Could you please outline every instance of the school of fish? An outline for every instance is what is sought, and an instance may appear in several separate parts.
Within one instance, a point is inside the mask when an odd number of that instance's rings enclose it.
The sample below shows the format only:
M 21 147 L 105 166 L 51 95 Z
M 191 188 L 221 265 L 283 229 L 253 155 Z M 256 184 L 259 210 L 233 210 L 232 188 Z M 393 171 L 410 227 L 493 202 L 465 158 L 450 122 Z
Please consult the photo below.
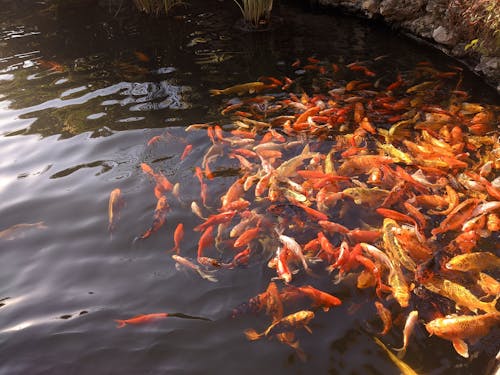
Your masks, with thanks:
M 369 306 L 379 317 L 381 329 L 375 333 L 377 344 L 387 351 L 380 338 L 400 328 L 401 347 L 392 349 L 399 355 L 388 355 L 404 373 L 413 373 L 399 361 L 412 346 L 412 334 L 418 325 L 432 335 L 451 342 L 457 353 L 469 357 L 469 347 L 500 326 L 497 301 L 500 295 L 500 153 L 500 106 L 470 102 L 469 94 L 461 89 L 462 71 L 458 66 L 443 71 L 426 62 L 418 63 L 414 70 L 398 72 L 393 78 L 378 77 L 372 60 L 341 66 L 311 57 L 291 64 L 304 73 L 293 80 L 287 77 L 260 77 L 257 81 L 210 91 L 221 98 L 221 122 L 188 125 L 186 132 L 206 132 L 209 142 L 201 163 L 193 167 L 193 182 L 199 190 L 199 199 L 191 203 L 192 214 L 199 223 L 190 235 L 199 239 L 196 251 L 182 247 L 186 223 L 168 223 L 169 203 L 180 198 L 182 186 L 162 174 L 159 166 L 141 163 L 141 169 L 153 183 L 157 202 L 150 227 L 135 238 L 144 242 L 164 225 L 172 228 L 171 259 L 180 267 L 191 269 L 208 282 L 217 282 L 216 273 L 260 264 L 272 270 L 273 276 L 266 290 L 234 308 L 233 317 L 249 313 L 266 314 L 270 324 L 259 333 L 251 327 L 244 333 L 249 340 L 274 339 L 294 349 L 299 358 L 306 359 L 297 339 L 300 327 L 312 333 L 309 325 L 319 310 L 333 314 L 342 301 L 333 294 L 338 284 L 355 276 L 358 289 L 372 289 L 374 306 Z M 116 233 L 118 213 L 124 194 L 117 188 L 110 195 L 108 228 Z M 332 279 L 331 290 L 320 290 L 314 286 L 318 277 Z M 179 159 L 188 158 L 194 146 L 188 143 Z M 166 135 L 151 139 L 146 148 L 157 142 L 169 142 Z M 224 193 L 219 195 L 221 185 L 226 186 Z M 151 315 L 155 320 L 167 315 Z

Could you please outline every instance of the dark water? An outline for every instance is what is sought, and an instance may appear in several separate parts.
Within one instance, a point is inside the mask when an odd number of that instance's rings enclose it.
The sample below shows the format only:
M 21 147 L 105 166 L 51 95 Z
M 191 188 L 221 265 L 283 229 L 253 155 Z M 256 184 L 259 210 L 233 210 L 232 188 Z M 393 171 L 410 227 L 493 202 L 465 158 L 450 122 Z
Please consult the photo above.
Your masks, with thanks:
M 418 61 L 429 61 L 441 68 L 458 63 L 380 27 L 338 15 L 303 13 L 297 4 L 282 4 L 276 10 L 275 29 L 251 34 L 234 27 L 240 15 L 231 1 L 190 1 L 191 7 L 177 9 L 173 17 L 158 20 L 141 16 L 124 6 L 121 10 L 95 7 L 57 9 L 42 2 L 3 2 L 0 11 L 0 231 L 16 224 L 43 222 L 45 227 L 25 228 L 14 238 L 0 241 L 0 374 L 290 374 L 396 374 L 396 368 L 370 338 L 368 326 L 379 324 L 371 303 L 373 296 L 346 285 L 335 288 L 335 295 L 349 297 L 341 307 L 328 313 L 318 313 L 311 326 L 314 334 L 298 333 L 301 345 L 309 359 L 302 364 L 289 348 L 274 341 L 248 342 L 242 332 L 248 327 L 266 327 L 267 317 L 247 315 L 232 320 L 231 309 L 264 290 L 273 274 L 265 262 L 218 274 L 219 283 L 207 283 L 192 273 L 177 271 L 167 251 L 173 246 L 172 234 L 179 221 L 191 228 L 200 221 L 192 216 L 189 205 L 199 194 L 193 175 L 193 165 L 199 165 L 209 143 L 205 132 L 184 132 L 187 124 L 221 120 L 219 98 L 210 96 L 207 90 L 255 80 L 260 76 L 293 76 L 292 61 L 312 56 L 342 64 L 388 55 L 384 62 L 389 78 L 397 71 L 411 70 Z M 428 332 L 420 325 L 405 360 L 424 374 L 483 374 L 493 353 L 474 355 L 468 361 L 456 355 L 448 341 L 425 338 Z M 143 242 L 132 241 L 150 225 L 156 201 L 151 182 L 139 167 L 144 161 L 182 185 L 182 202 L 173 204 L 165 227 Z M 152 312 L 175 312 L 209 318 L 209 321 L 171 318 L 146 325 L 116 329 L 114 320 Z M 107 231 L 107 208 L 110 191 L 119 186 L 126 202 L 112 239 Z M 499 104 L 497 95 L 466 70 L 464 87 L 476 101 Z M 401 346 L 400 330 L 394 330 L 383 340 L 394 346 Z M 195 250 L 198 237 L 187 234 L 182 248 Z M 149 138 L 163 134 L 166 127 L 168 140 L 146 147 Z M 187 142 L 195 146 L 191 155 L 180 163 L 179 156 Z M 221 193 L 234 178 L 220 178 Z M 332 284 L 325 280 L 317 285 L 331 291 Z M 150 61 L 141 61 L 136 52 L 144 53 Z

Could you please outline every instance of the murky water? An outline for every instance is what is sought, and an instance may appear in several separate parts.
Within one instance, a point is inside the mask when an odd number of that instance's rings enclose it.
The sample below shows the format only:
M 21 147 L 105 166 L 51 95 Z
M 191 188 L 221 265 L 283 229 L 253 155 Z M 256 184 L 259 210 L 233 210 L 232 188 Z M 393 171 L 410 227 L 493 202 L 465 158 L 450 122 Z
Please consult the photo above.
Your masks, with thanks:
M 390 78 L 397 71 L 411 70 L 418 61 L 429 61 L 441 69 L 458 63 L 383 28 L 340 15 L 305 13 L 296 4 L 282 4 L 276 10 L 273 30 L 251 34 L 234 27 L 240 14 L 230 1 L 190 1 L 191 6 L 177 10 L 173 16 L 162 20 L 143 17 L 125 8 L 120 10 L 89 7 L 60 10 L 42 3 L 4 2 L 0 14 L 0 231 L 19 223 L 44 223 L 19 229 L 11 238 L 0 239 L 0 373 L 5 374 L 159 374 L 237 373 L 391 374 L 398 371 L 371 339 L 369 326 L 379 322 L 373 310 L 365 307 L 373 295 L 345 285 L 335 288 L 335 295 L 350 297 L 333 313 L 319 313 L 311 326 L 314 334 L 300 333 L 299 340 L 309 360 L 302 364 L 289 348 L 274 341 L 248 342 L 242 332 L 248 327 L 266 327 L 267 319 L 249 314 L 232 320 L 231 309 L 264 290 L 273 275 L 264 262 L 218 274 L 219 283 L 208 283 L 189 272 L 177 271 L 167 251 L 173 247 L 173 232 L 179 221 L 191 228 L 200 221 L 192 216 L 189 205 L 200 194 L 192 171 L 201 161 L 209 143 L 205 132 L 185 132 L 186 125 L 226 119 L 220 114 L 221 99 L 209 96 L 209 89 L 255 80 L 261 76 L 299 75 L 290 65 L 298 58 L 316 57 L 340 64 L 373 59 L 387 54 L 384 63 Z M 428 333 L 420 326 L 404 360 L 425 374 L 484 374 L 495 348 L 463 360 L 443 339 L 424 339 Z M 145 161 L 182 186 L 180 202 L 173 203 L 165 227 L 146 240 L 133 242 L 149 226 L 156 202 L 152 183 L 139 166 Z M 117 329 L 114 320 L 152 312 L 174 312 L 204 317 L 212 321 L 171 318 L 146 325 Z M 498 104 L 498 96 L 465 69 L 463 86 L 477 102 Z M 107 208 L 110 191 L 119 186 L 125 201 L 117 228 L 111 238 L 107 230 Z M 394 331 L 384 340 L 397 347 L 401 343 L 400 332 Z M 220 192 L 210 197 L 215 202 L 233 177 L 220 177 Z M 182 245 L 187 249 L 196 249 L 198 237 L 188 235 Z M 183 162 L 178 159 L 186 144 L 194 144 L 194 151 Z M 147 147 L 148 139 L 164 134 L 164 140 Z M 317 286 L 331 291 L 331 281 L 319 281 Z

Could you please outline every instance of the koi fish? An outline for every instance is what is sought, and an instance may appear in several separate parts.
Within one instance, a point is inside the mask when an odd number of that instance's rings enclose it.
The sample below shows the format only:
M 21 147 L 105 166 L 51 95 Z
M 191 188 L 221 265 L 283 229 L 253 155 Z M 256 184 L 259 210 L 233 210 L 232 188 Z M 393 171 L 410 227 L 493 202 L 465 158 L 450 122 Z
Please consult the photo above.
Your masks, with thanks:
M 309 269 L 307 262 L 303 253 L 302 247 L 298 244 L 296 240 L 288 236 L 281 234 L 280 233 L 278 237 L 280 242 L 284 245 L 284 247 L 290 250 L 301 262 L 305 270 L 308 271 Z
M 150 228 L 145 231 L 139 238 L 141 239 L 145 239 L 155 232 L 165 224 L 166 218 L 166 214 L 170 207 L 169 206 L 166 196 L 162 195 L 158 200 L 154 213 L 154 219 L 152 224 Z
M 409 339 L 418 320 L 418 310 L 414 310 L 409 313 L 409 314 L 406 320 L 403 332 L 403 346 L 400 348 L 393 349 L 399 352 L 399 357 L 403 357 L 405 355 L 407 346 L 408 346 L 409 340 Z
M 422 285 L 427 289 L 433 292 L 441 295 L 454 301 L 457 306 L 464 307 L 476 313 L 478 309 L 479 309 L 488 313 L 497 312 L 496 305 L 497 300 L 496 299 L 491 302 L 485 302 L 481 301 L 465 287 L 461 285 L 440 277 L 433 277 Z
M 309 328 L 308 323 L 315 317 L 314 312 L 307 310 L 301 310 L 301 311 L 288 315 L 272 323 L 266 330 L 259 334 L 255 330 L 251 329 L 246 330 L 245 334 L 247 338 L 252 341 L 260 339 L 261 337 L 265 337 L 291 331 L 297 328 L 303 327 L 305 329 L 310 333 L 312 333 L 311 329 Z
M 119 211 L 123 204 L 123 201 L 121 197 L 121 191 L 118 187 L 110 193 L 110 196 L 108 206 L 108 231 L 110 232 L 114 231 L 119 215 Z
M 390 310 L 387 309 L 383 304 L 378 301 L 375 301 L 375 306 L 377 310 L 379 316 L 383 323 L 383 328 L 381 332 L 379 333 L 380 335 L 384 335 L 388 333 L 392 325 L 392 316 Z
M 277 322 L 283 318 L 283 306 L 278 289 L 275 282 L 271 281 L 268 286 L 266 290 L 266 297 L 265 302 L 266 310 L 266 314 L 272 317 L 272 322 Z
M 189 154 L 192 150 L 192 146 L 193 147 L 191 144 L 187 144 L 184 149 L 182 154 L 181 155 L 180 160 L 183 161 Z
M 447 340 L 452 341 L 453 346 L 457 353 L 466 358 L 469 358 L 468 345 L 464 340 L 476 340 L 486 335 L 492 327 L 498 325 L 500 321 L 500 312 L 492 312 L 487 314 L 470 316 L 464 315 L 461 316 L 453 315 L 442 318 L 438 318 L 428 322 L 425 326 L 429 334 L 437 336 Z
M 26 234 L 26 232 L 32 229 L 47 229 L 43 221 L 33 223 L 26 223 L 16 224 L 4 230 L 0 231 L 0 239 L 9 241 L 14 240 L 20 238 Z
M 231 95 L 233 94 L 242 95 L 246 93 L 250 93 L 250 94 L 261 91 L 265 88 L 265 83 L 257 81 L 256 82 L 252 82 L 241 84 L 236 85 L 223 89 L 212 89 L 209 91 L 212 96 L 219 95 Z
M 195 271 L 204 279 L 212 282 L 216 282 L 219 280 L 212 275 L 207 271 L 203 271 L 200 266 L 197 265 L 188 259 L 180 256 L 176 254 L 173 254 L 172 257 L 177 264 L 191 269 Z
M 125 326 L 130 324 L 134 325 L 138 325 L 147 323 L 168 317 L 170 315 L 167 313 L 150 313 L 152 314 L 139 315 L 128 319 L 120 320 L 116 320 L 114 321 L 118 323 L 117 328 L 121 328 Z
M 174 232 L 174 246 L 171 251 L 176 252 L 174 253 L 179 254 L 180 252 L 180 243 L 182 240 L 184 236 L 184 227 L 183 223 L 179 223 L 176 228 Z
M 477 272 L 482 271 L 488 269 L 496 269 L 500 268 L 500 258 L 490 252 L 474 252 L 476 253 L 462 254 L 458 255 L 454 257 L 447 262 L 445 266 L 447 269 L 464 272 L 469 271 Z
M 313 301 L 315 307 L 321 307 L 324 311 L 328 311 L 332 307 L 338 306 L 342 304 L 342 301 L 336 297 L 330 294 L 317 289 L 309 285 L 297 287 L 292 287 L 290 288 L 295 289 L 299 292 L 305 295 Z
M 203 250 L 208 247 L 213 245 L 214 243 L 213 230 L 214 226 L 210 226 L 205 229 L 200 238 L 198 244 L 197 257 L 199 258 L 203 256 Z
M 409 365 L 402 361 L 387 348 L 378 338 L 374 337 L 373 338 L 373 339 L 377 345 L 381 347 L 386 353 L 392 361 L 399 369 L 403 375 L 418 375 Z

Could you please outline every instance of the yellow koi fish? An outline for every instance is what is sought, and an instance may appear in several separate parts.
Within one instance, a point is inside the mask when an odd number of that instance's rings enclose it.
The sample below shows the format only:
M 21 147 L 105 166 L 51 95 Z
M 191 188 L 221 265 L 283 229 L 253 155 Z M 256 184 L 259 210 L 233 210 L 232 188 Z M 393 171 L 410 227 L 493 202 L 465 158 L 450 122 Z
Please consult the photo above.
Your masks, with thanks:
M 476 313 L 478 309 L 486 312 L 493 313 L 499 312 L 496 309 L 496 300 L 489 302 L 485 302 L 481 301 L 465 287 L 449 280 L 437 277 L 434 277 L 424 284 L 424 287 L 433 292 L 455 301 L 456 305 L 460 307 L 464 307 Z
M 248 339 L 252 341 L 257 340 L 265 336 L 276 335 L 282 333 L 291 331 L 296 328 L 303 327 L 310 333 L 313 333 L 307 324 L 313 319 L 315 315 L 314 312 L 307 310 L 301 310 L 301 311 L 288 315 L 272 323 L 266 330 L 259 334 L 255 330 L 251 329 L 246 330 L 245 334 Z
M 223 89 L 213 89 L 209 91 L 212 96 L 219 95 L 230 95 L 234 94 L 241 95 L 248 93 L 252 94 L 261 90 L 264 89 L 265 86 L 263 82 L 257 82 L 252 82 L 240 84 Z
M 428 332 L 444 339 L 451 341 L 457 353 L 466 358 L 469 358 L 468 347 L 464 340 L 468 339 L 472 340 L 476 340 L 486 335 L 492 327 L 500 323 L 500 313 L 493 312 L 482 315 L 466 316 L 453 315 L 442 318 L 438 318 L 431 321 L 425 325 Z
M 496 269 L 500 268 L 500 258 L 490 252 L 477 252 L 471 253 L 457 255 L 449 261 L 445 265 L 447 269 L 466 272 L 467 271 L 472 271 L 477 272 L 482 271 L 486 269 Z

